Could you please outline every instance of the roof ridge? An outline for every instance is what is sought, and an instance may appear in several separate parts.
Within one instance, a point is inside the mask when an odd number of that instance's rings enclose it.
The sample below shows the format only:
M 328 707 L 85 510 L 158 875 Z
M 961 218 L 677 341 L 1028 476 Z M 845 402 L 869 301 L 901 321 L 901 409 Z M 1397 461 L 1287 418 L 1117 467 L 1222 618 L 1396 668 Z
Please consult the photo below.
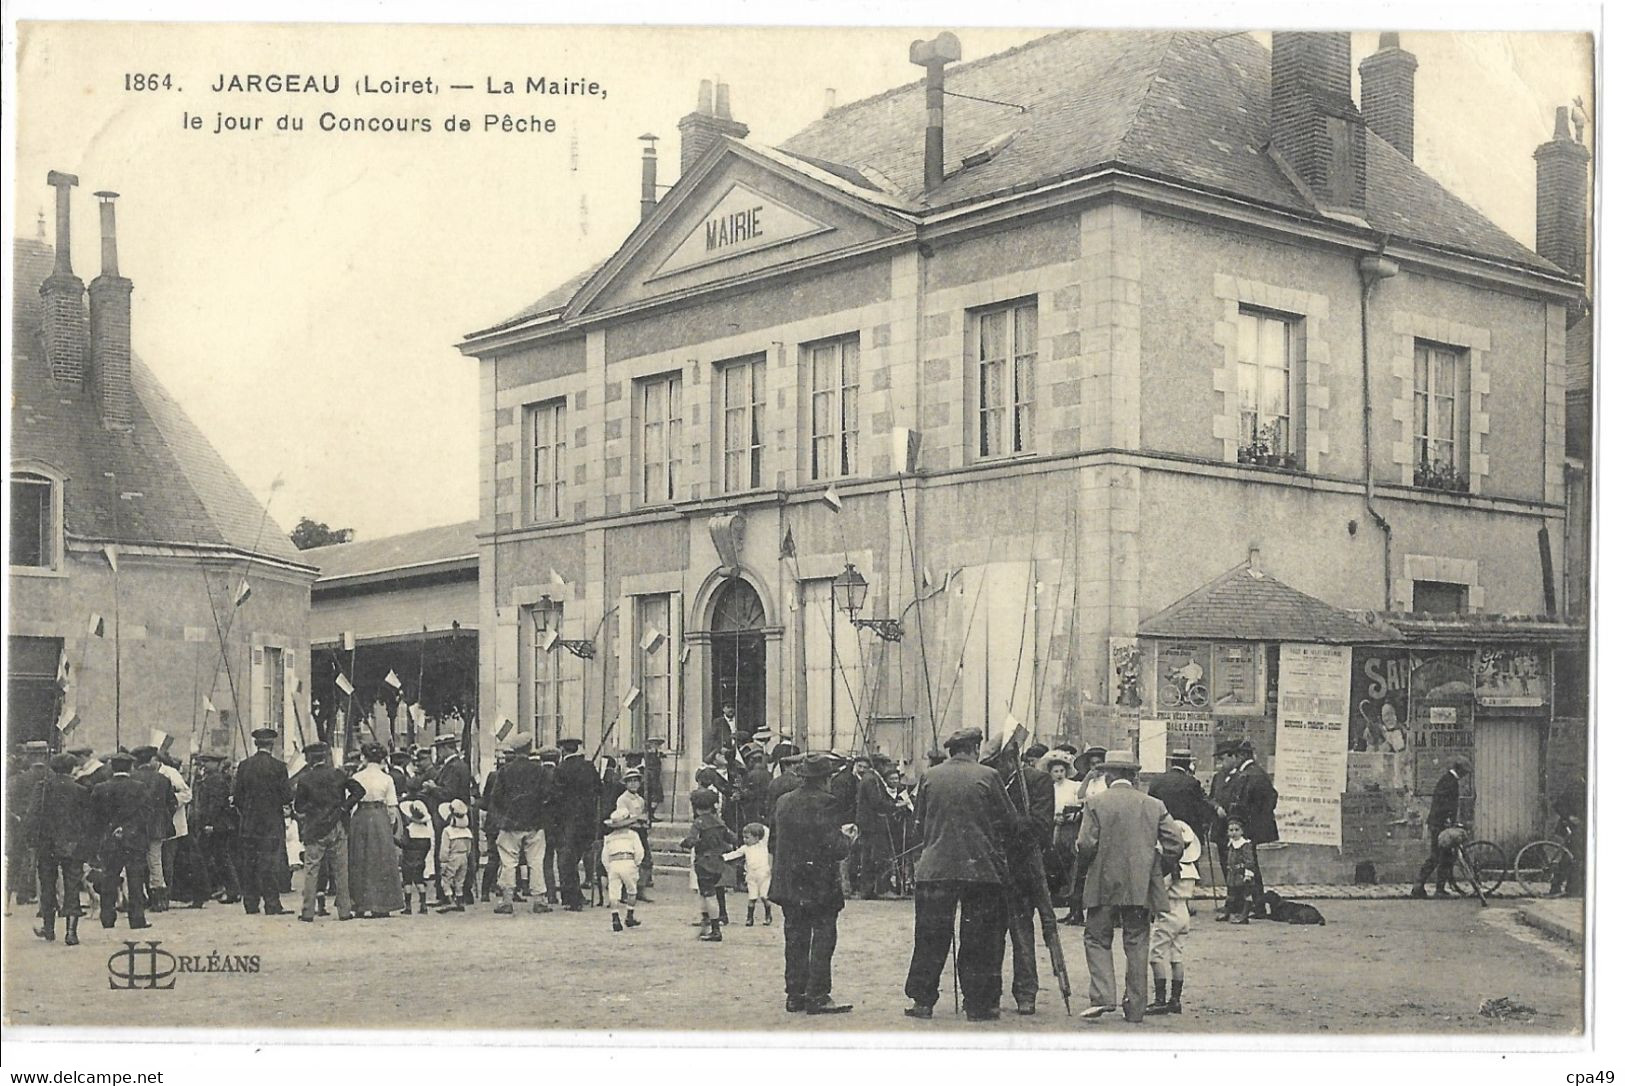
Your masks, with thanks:
M 1146 80 L 1133 116 L 1124 128 L 1108 160 L 1116 161 L 1134 133 L 1144 112 L 1154 84 L 1167 61 L 1175 40 L 1180 34 L 1189 32 L 1170 31 L 1158 60 L 1152 67 Z

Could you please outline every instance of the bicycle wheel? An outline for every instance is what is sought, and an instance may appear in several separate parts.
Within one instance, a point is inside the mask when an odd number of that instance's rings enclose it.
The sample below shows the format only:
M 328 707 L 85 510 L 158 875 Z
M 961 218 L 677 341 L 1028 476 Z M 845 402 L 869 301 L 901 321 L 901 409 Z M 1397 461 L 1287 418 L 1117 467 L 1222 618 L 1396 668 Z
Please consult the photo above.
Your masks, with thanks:
M 1514 874 L 1525 894 L 1538 897 L 1548 894 L 1559 871 L 1572 870 L 1573 858 L 1568 849 L 1556 841 L 1540 840 L 1526 845 L 1518 852 L 1514 862 Z
M 1452 868 L 1451 885 L 1461 894 L 1481 893 L 1486 896 L 1492 894 L 1502 884 L 1509 870 L 1504 851 L 1494 843 L 1486 840 L 1475 840 L 1464 845 L 1458 850 L 1456 865 Z
M 1187 695 L 1187 701 L 1194 708 L 1206 708 L 1209 703 L 1207 687 L 1200 683 L 1194 683 L 1189 688 Z

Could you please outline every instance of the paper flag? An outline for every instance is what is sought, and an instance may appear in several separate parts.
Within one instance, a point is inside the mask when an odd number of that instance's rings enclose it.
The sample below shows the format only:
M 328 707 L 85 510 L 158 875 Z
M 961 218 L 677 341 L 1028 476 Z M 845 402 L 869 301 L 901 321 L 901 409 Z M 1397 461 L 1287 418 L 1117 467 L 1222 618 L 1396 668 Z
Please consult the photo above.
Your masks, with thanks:
M 637 687 L 633 685 L 628 691 L 622 701 L 623 708 L 630 710 L 641 696 L 641 690 Z
M 88 630 L 91 635 L 100 638 L 105 637 L 105 624 L 101 615 L 93 613 L 89 616 Z
M 665 634 L 651 626 L 646 626 L 640 645 L 645 652 L 652 652 L 665 641 Z
M 548 629 L 543 632 L 538 642 L 538 647 L 540 651 L 545 652 L 550 651 L 558 640 L 558 634 L 556 630 Z
M 149 745 L 162 750 L 169 741 L 168 733 L 162 729 L 154 728 L 150 730 L 149 741 Z
M 1008 743 L 1011 737 L 1024 728 L 1022 722 L 1012 714 L 1007 714 L 1000 732 L 1001 743 Z
M 344 651 L 354 651 L 356 647 L 354 632 L 346 631 L 342 635 L 342 647 Z
M 796 547 L 791 527 L 787 525 L 784 537 L 781 543 L 780 559 L 793 559 L 797 556 Z
M 515 727 L 514 723 L 511 719 L 503 718 L 496 731 L 495 737 L 499 742 L 505 740 Z
M 556 569 L 550 569 L 550 579 L 551 583 L 557 586 L 565 586 L 568 582 Z
M 384 682 L 393 688 L 398 691 L 403 687 L 401 681 L 397 676 L 395 672 L 391 669 L 384 678 Z
M 335 683 L 339 690 L 347 696 L 354 695 L 354 687 L 345 675 L 341 672 L 336 676 Z
M 688 644 L 684 644 L 679 654 L 679 664 L 686 664 L 689 657 L 690 647 Z
M 787 608 L 791 613 L 795 613 L 799 611 L 799 605 L 798 594 L 794 589 L 786 592 L 786 598 Z
M 110 567 L 115 573 L 118 572 L 118 550 L 116 545 L 110 543 L 104 545 L 103 552 Z
M 832 510 L 836 512 L 840 512 L 842 508 L 842 503 L 841 499 L 834 489 L 832 484 L 821 496 L 825 504 Z
M 71 683 L 70 666 L 65 650 L 59 653 L 59 662 L 56 677 L 57 686 L 65 691 Z
M 287 773 L 290 778 L 296 775 L 306 767 L 306 759 L 303 753 L 301 752 L 295 754 L 289 762 L 287 766 Z
M 205 695 L 203 699 L 203 706 L 205 714 L 218 712 L 210 697 Z
M 934 583 L 932 572 L 928 565 L 922 565 L 921 572 L 921 577 L 922 587 L 929 589 L 933 587 Z
M 920 432 L 904 427 L 894 427 L 892 431 L 893 455 L 893 470 L 900 474 L 913 474 L 917 469 L 921 438 Z
M 63 707 L 56 726 L 59 732 L 64 740 L 79 726 L 80 720 L 76 705 L 66 702 Z
M 240 606 L 248 600 L 252 593 L 251 585 L 244 579 L 240 584 L 234 597 L 234 605 Z
M 160 752 L 167 753 L 172 745 L 175 737 L 171 735 L 165 735 L 162 743 L 158 744 Z

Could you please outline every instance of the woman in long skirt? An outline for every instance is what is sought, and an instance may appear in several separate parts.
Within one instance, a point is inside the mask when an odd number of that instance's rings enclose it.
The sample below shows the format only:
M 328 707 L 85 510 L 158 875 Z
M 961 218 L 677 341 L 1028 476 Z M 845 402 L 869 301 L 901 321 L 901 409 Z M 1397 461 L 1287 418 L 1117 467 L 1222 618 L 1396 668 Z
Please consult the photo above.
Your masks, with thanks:
M 374 918 L 388 916 L 405 908 L 400 867 L 400 849 L 396 842 L 398 800 L 393 779 L 384 767 L 386 753 L 383 745 L 374 743 L 363 747 L 364 766 L 353 777 L 365 790 L 352 817 L 349 832 L 350 889 L 356 916 Z

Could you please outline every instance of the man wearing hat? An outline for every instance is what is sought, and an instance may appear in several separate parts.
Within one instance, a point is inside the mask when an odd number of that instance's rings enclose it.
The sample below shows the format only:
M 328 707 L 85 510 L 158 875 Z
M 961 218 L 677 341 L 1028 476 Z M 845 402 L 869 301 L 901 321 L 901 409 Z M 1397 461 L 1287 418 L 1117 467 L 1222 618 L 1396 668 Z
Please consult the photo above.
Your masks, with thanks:
M 593 862 L 588 853 L 596 836 L 597 824 L 599 777 L 582 752 L 583 740 L 575 738 L 566 738 L 559 741 L 562 758 L 555 778 L 560 838 L 558 853 L 559 892 L 566 911 L 581 911 L 586 903 L 583 897 L 583 861 Z
M 768 844 L 773 857 L 774 875 L 768 899 L 781 907 L 785 945 L 785 1011 L 828 1015 L 852 1010 L 851 1004 L 836 1002 L 831 995 L 832 958 L 837 942 L 837 921 L 844 904 L 840 871 L 841 860 L 849 853 L 857 828 L 847 821 L 829 787 L 830 778 L 844 761 L 834 754 L 818 753 L 801 758 L 795 770 L 799 786 L 778 800 Z
M 1167 758 L 1168 770 L 1152 781 L 1147 790 L 1148 794 L 1162 801 L 1172 818 L 1190 827 L 1200 840 L 1204 839 L 1213 816 L 1213 809 L 1193 771 L 1194 758 L 1189 749 L 1177 749 L 1169 752 Z
M 9 825 L 6 837 L 8 850 L 8 870 L 7 885 L 12 890 L 18 905 L 31 904 L 36 896 L 34 854 L 27 846 L 25 830 L 33 795 L 49 774 L 45 765 L 50 746 L 44 741 L 29 741 L 20 745 L 14 767 L 7 780 L 6 803 Z
M 100 918 L 103 929 L 112 929 L 116 923 L 119 881 L 122 874 L 127 886 L 127 918 L 131 929 L 143 929 L 151 926 L 146 917 L 146 866 L 149 840 L 154 822 L 154 793 L 131 775 L 135 761 L 129 753 L 119 752 L 107 758 L 112 776 L 91 792 L 91 822 L 98 830 L 100 838 L 99 857 L 101 880 L 97 890 L 100 902 Z
M 212 753 L 200 753 L 194 758 L 199 768 L 193 784 L 194 809 L 193 818 L 199 829 L 199 844 L 206 873 L 204 879 L 206 892 L 218 893 L 220 902 L 231 905 L 241 899 L 236 862 L 237 842 L 237 812 L 231 802 L 231 781 L 226 771 L 224 756 Z
M 869 769 L 859 780 L 856 801 L 857 847 L 859 854 L 856 890 L 864 900 L 873 900 L 887 886 L 894 863 L 894 850 L 890 837 L 890 818 L 896 806 L 885 785 L 884 774 L 893 765 L 887 756 L 876 754 Z
M 293 804 L 305 857 L 302 904 L 299 920 L 314 923 L 317 892 L 322 882 L 324 861 L 330 869 L 340 921 L 352 918 L 352 903 L 349 886 L 348 824 L 350 815 L 365 793 L 364 786 L 331 764 L 330 749 L 326 743 L 316 742 L 305 745 L 306 766 L 298 775 L 294 790 Z
M 1154 916 L 1169 909 L 1164 874 L 1175 871 L 1184 847 L 1180 834 L 1163 803 L 1134 787 L 1139 767 L 1130 751 L 1110 751 L 1100 766 L 1109 784 L 1105 791 L 1086 801 L 1078 843 L 1079 863 L 1086 870 L 1082 901 L 1086 911 L 1084 940 L 1090 977 L 1090 1007 L 1080 1016 L 1095 1020 L 1117 1006 L 1112 946 L 1115 927 L 1122 926 L 1125 961 L 1123 1016 L 1130 1022 L 1140 1022 L 1146 1013 L 1150 925 Z
M 1274 813 L 1277 802 L 1277 794 L 1269 778 L 1255 760 L 1253 747 L 1250 741 L 1242 740 L 1236 747 L 1235 768 L 1227 786 L 1228 800 L 1223 814 L 1226 819 L 1239 818 L 1242 822 L 1246 836 L 1255 846 L 1278 841 L 1279 835 Z M 1265 917 L 1264 886 L 1261 871 L 1255 870 L 1255 879 L 1252 886 L 1253 900 L 1250 915 L 1254 918 Z
M 438 818 L 438 807 L 455 799 L 462 800 L 466 806 L 473 798 L 472 773 L 461 752 L 455 734 L 437 735 L 434 740 L 434 751 L 437 762 L 433 780 L 424 784 L 424 791 L 431 813 L 435 815 L 436 850 L 434 854 L 438 856 L 438 837 L 442 827 Z M 445 905 L 447 897 L 465 904 L 472 903 L 473 872 L 471 864 L 461 886 L 442 886 L 440 871 L 436 866 L 436 884 L 439 890 L 437 905 Z
M 1107 752 L 1105 747 L 1098 745 L 1088 745 L 1076 757 L 1073 763 L 1078 785 L 1078 795 L 1083 801 L 1105 790 L 1108 783 L 1099 767 Z M 1084 909 L 1081 902 L 1084 871 L 1075 859 L 1070 872 L 1065 900 L 1069 908 L 1068 915 L 1061 919 L 1060 923 L 1081 927 L 1085 920 Z
M 777 804 L 781 798 L 799 787 L 802 779 L 795 771 L 805 756 L 792 744 L 788 749 L 779 754 L 777 761 L 779 772 L 768 788 L 764 803 L 766 809 L 767 817 L 764 823 L 771 830 L 775 823 Z
M 1209 799 L 1215 815 L 1210 821 L 1208 835 L 1222 872 L 1228 874 L 1228 845 L 1226 825 L 1233 792 L 1236 772 L 1240 764 L 1239 740 L 1224 740 L 1215 745 L 1216 769 L 1209 786 Z M 1222 915 L 1226 912 L 1222 907 L 1217 911 Z
M 546 902 L 551 905 L 561 904 L 558 877 L 559 867 L 559 848 L 562 841 L 561 808 L 556 781 L 562 752 L 556 745 L 532 751 L 529 757 L 543 766 L 544 793 L 549 797 L 544 807 L 544 830 L 546 839 L 542 867 L 542 884 Z M 523 888 L 524 893 L 535 894 L 535 872 L 529 872 L 529 878 Z
M 1044 856 L 1050 849 L 1054 838 L 1055 788 L 1049 773 L 1026 761 L 1033 749 L 1042 749 L 1035 762 L 1047 754 L 1047 748 L 1030 748 L 1019 764 L 1007 765 L 1000 761 L 994 766 L 1003 774 L 1005 791 L 1018 815 L 1017 832 L 1007 840 L 1007 857 L 1011 873 L 1007 903 L 1012 972 L 1012 993 L 1018 1015 L 1035 1015 L 1038 988 L 1037 943 L 1034 923 L 1041 899 L 1046 895 Z
M 496 854 L 500 859 L 501 876 L 496 886 L 499 902 L 493 912 L 503 915 L 513 915 L 520 888 L 519 872 L 522 864 L 534 874 L 543 868 L 547 841 L 546 826 L 552 776 L 540 760 L 527 757 L 510 757 L 495 774 L 489 800 L 489 824 L 496 828 Z M 534 913 L 551 912 L 551 906 L 539 898 L 531 904 Z
M 165 844 L 174 832 L 174 816 L 191 797 L 189 788 L 183 797 L 177 793 L 171 778 L 162 772 L 157 759 L 158 747 L 144 744 L 129 751 L 136 762 L 131 776 L 153 791 L 154 798 L 154 824 L 149 839 L 147 864 L 149 891 L 148 902 L 151 912 L 164 912 L 169 908 L 169 893 L 163 853 Z
M 242 873 L 243 903 L 247 914 L 260 914 L 262 903 L 265 915 L 286 915 L 291 911 L 282 906 L 279 895 L 280 869 L 278 858 L 286 853 L 286 830 L 283 809 L 292 800 L 286 765 L 270 753 L 279 735 L 273 728 L 259 728 L 252 733 L 256 751 L 238 765 L 233 792 L 233 802 L 239 816 L 239 836 L 243 858 Z
M 55 940 L 55 920 L 60 910 L 66 924 L 65 945 L 79 944 L 77 928 L 82 909 L 79 897 L 85 850 L 89 843 L 89 793 L 72 780 L 71 773 L 79 765 L 74 755 L 63 753 L 50 758 L 49 775 L 40 781 L 31 799 L 24 840 L 36 857 L 41 907 L 41 926 L 34 931 L 48 942 Z M 62 895 L 59 902 L 56 885 L 60 874 Z
M 1007 846 L 1017 827 L 1017 814 L 1004 789 L 999 773 L 976 759 L 984 736 L 979 729 L 964 729 L 951 734 L 945 743 L 949 760 L 924 772 L 915 797 L 916 818 L 923 846 L 915 868 L 915 944 L 904 993 L 914 1002 L 904 1013 L 913 1018 L 930 1018 L 939 996 L 941 974 L 951 946 L 956 907 L 960 913 L 957 969 L 969 1020 L 988 1021 L 998 1018 L 1007 917 L 1005 889 L 1009 881 Z
M 644 790 L 651 818 L 655 818 L 665 799 L 663 767 L 664 758 L 661 748 L 663 741 L 660 737 L 648 737 L 645 741 L 642 765 L 644 772 Z

